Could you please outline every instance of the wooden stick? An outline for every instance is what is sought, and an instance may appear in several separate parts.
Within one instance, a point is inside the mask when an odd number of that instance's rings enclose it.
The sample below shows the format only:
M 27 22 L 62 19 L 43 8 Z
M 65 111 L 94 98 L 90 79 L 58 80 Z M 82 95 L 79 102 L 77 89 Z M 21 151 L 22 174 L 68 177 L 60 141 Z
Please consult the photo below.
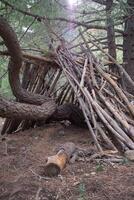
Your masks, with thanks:
M 95 135 L 90 123 L 86 114 L 83 108 L 83 100 L 81 103 L 81 100 L 79 96 L 77 96 L 78 99 L 81 105 L 81 107 L 83 111 L 83 113 L 85 117 L 85 119 L 87 123 L 90 133 L 92 136 L 97 147 L 99 151 L 103 153 L 103 151 L 96 137 L 96 135 Z M 63 71 L 68 79 L 69 81 L 69 82 L 74 90 L 75 94 L 78 95 L 78 92 L 77 92 L 75 87 L 72 83 L 68 75 L 72 76 L 70 77 L 74 79 L 74 77 L 65 69 L 64 68 L 62 65 L 62 62 L 59 60 L 61 64 Z
M 111 55 L 106 52 L 98 45 L 90 38 L 91 39 L 89 39 L 91 43 L 95 46 L 102 52 L 106 55 L 112 60 L 110 61 L 113 61 L 119 69 L 122 75 L 124 74 L 126 78 L 133 87 L 134 87 L 134 82 L 126 71 L 122 66 L 123 65 L 118 64 L 118 63 Z M 88 33 L 88 35 L 89 35 L 94 38 L 95 38 L 92 34 Z
M 95 65 L 95 67 L 100 74 L 111 84 L 117 93 L 119 97 L 123 99 L 123 100 L 126 104 L 129 110 L 134 117 L 134 107 L 129 101 L 125 95 L 113 79 L 111 79 L 109 74 L 105 73 L 100 66 L 101 65 Z

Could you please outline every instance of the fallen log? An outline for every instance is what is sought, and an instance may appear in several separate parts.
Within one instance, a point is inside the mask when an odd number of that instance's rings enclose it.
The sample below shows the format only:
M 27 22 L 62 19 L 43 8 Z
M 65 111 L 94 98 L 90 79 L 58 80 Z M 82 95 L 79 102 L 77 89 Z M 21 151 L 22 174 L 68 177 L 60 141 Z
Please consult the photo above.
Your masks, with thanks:
M 4 118 L 24 119 L 29 120 L 44 120 L 48 118 L 54 113 L 56 109 L 56 105 L 54 101 L 52 100 L 46 102 L 40 106 L 35 107 L 35 105 L 28 104 L 22 103 L 17 102 L 9 101 L 5 99 L 0 96 L 0 116 Z
M 60 147 L 56 155 L 48 157 L 47 160 L 47 162 L 45 166 L 44 171 L 45 176 L 50 176 L 48 177 L 56 176 L 64 169 L 66 165 L 73 156 L 74 155 L 76 151 L 76 147 L 74 143 L 70 142 L 68 142 L 66 143 Z
M 41 168 L 40 174 L 43 176 L 54 177 L 54 176 L 58 176 L 62 170 L 66 167 L 67 163 L 74 163 L 76 160 L 81 161 L 86 161 L 84 160 L 91 162 L 94 160 L 104 162 L 113 162 L 111 163 L 118 162 L 123 162 L 124 157 L 121 155 L 117 155 L 118 151 L 116 150 L 107 150 L 102 152 L 104 153 L 99 152 L 99 153 L 94 149 L 93 148 L 85 149 L 77 147 L 76 146 L 75 144 L 71 142 L 67 142 L 60 147 L 58 148 L 58 152 L 54 155 L 47 158 L 46 164 L 45 167 Z M 130 152 L 132 152 L 131 154 L 134 152 L 132 151 Z

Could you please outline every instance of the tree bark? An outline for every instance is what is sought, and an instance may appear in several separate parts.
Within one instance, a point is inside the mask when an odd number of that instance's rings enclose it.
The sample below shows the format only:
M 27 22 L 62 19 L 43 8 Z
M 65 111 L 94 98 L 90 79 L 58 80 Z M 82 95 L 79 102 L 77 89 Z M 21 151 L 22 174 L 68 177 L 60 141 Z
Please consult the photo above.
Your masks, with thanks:
M 9 82 L 13 93 L 19 102 L 23 102 L 25 103 L 12 102 L 6 100 L 0 96 L 0 116 L 6 118 L 13 118 L 21 120 L 21 119 L 36 120 L 45 120 L 52 115 L 56 108 L 56 106 L 55 102 L 51 100 L 44 95 L 34 94 L 29 92 L 25 89 L 26 87 L 26 83 L 22 82 L 22 84 L 21 84 L 19 76 L 20 69 L 22 65 L 23 58 L 20 46 L 15 33 L 6 20 L 2 17 L 0 17 L 0 35 L 3 39 L 6 46 L 11 57 L 9 64 L 8 73 L 9 71 Z M 30 104 L 34 104 L 36 105 L 28 105 Z M 26 103 L 30 103 L 28 104 L 24 104 Z
M 57 176 L 61 171 L 62 170 L 64 169 L 67 163 L 74 154 L 76 151 L 76 147 L 74 143 L 70 142 L 66 143 L 60 147 L 58 153 L 56 155 L 48 157 L 47 160 L 47 162 L 44 169 L 44 175 L 52 177 L 53 176 Z
M 125 69 L 133 80 L 134 80 L 134 1 L 132 0 L 127 0 L 127 5 L 128 3 L 127 13 L 128 13 L 125 20 L 125 26 L 123 38 L 123 57 L 124 67 Z M 125 78 L 124 77 L 125 86 L 127 91 L 132 94 L 134 95 L 134 87 L 131 86 Z
M 56 121 L 69 120 L 72 124 L 77 126 L 80 127 L 87 127 L 83 113 L 81 109 L 77 106 L 73 104 L 69 103 L 66 104 L 58 106 L 54 113 L 53 114 L 49 119 L 48 117 L 48 121 Z M 89 116 L 90 118 L 91 120 L 91 116 Z
M 47 101 L 43 104 L 41 106 L 37 106 L 29 104 L 20 103 L 16 102 L 12 102 L 8 101 L 1 97 L 0 98 L 0 116 L 4 118 L 11 118 L 22 119 L 26 119 L 31 120 L 29 119 L 36 120 L 38 119 L 43 120 L 41 119 L 45 120 L 53 114 L 56 108 L 56 103 L 55 105 L 54 101 Z
M 115 35 L 114 26 L 114 22 L 111 15 L 112 14 L 113 0 L 107 0 L 106 3 L 106 14 L 107 20 L 106 18 L 107 30 L 107 35 L 108 47 L 108 51 L 109 55 L 111 55 L 116 61 L 116 50 Z M 115 64 L 110 64 L 110 68 L 113 72 L 117 73 L 118 71 L 118 69 Z M 110 59 L 109 59 L 110 61 L 112 60 Z

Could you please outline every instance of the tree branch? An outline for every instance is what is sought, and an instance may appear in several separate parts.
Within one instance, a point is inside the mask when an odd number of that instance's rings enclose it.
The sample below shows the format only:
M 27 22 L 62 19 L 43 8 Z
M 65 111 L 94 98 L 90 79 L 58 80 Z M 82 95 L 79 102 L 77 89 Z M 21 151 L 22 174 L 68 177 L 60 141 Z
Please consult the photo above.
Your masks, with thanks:
M 102 5 L 106 5 L 106 1 L 104 0 L 91 0 L 94 2 L 98 3 Z
M 51 18 L 44 16 L 37 15 L 26 11 L 22 10 L 18 8 L 17 8 L 11 4 L 4 0 L 0 0 L 1 2 L 10 7 L 14 10 L 15 10 L 25 15 L 33 17 L 38 21 L 41 22 L 42 20 L 57 21 L 61 21 L 69 23 L 75 24 L 79 26 L 82 26 L 88 29 L 95 29 L 106 30 L 106 26 L 98 25 L 91 25 L 91 24 L 89 25 L 86 23 L 78 21 L 65 18 L 60 17 L 52 18 Z M 119 29 L 115 29 L 115 33 L 116 32 L 123 34 L 123 31 Z

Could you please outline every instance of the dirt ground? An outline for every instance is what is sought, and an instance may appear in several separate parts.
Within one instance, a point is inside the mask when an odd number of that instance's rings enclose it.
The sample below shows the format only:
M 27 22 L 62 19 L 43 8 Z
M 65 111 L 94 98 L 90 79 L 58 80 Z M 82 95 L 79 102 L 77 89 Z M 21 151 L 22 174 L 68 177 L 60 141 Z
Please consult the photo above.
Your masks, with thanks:
M 102 165 L 95 162 L 92 163 L 81 160 L 72 164 L 67 165 L 67 166 L 58 177 L 50 178 L 40 176 L 40 169 L 42 169 L 45 163 L 47 156 L 53 155 L 56 147 L 66 142 L 74 142 L 79 147 L 85 148 L 93 147 L 92 141 L 87 130 L 74 127 L 71 126 L 66 128 L 60 124 L 47 125 L 45 128 L 38 128 L 16 133 L 8 136 L 5 140 L 0 139 L 0 200 L 134 200 L 134 167 L 133 163 L 127 162 L 111 165 Z

